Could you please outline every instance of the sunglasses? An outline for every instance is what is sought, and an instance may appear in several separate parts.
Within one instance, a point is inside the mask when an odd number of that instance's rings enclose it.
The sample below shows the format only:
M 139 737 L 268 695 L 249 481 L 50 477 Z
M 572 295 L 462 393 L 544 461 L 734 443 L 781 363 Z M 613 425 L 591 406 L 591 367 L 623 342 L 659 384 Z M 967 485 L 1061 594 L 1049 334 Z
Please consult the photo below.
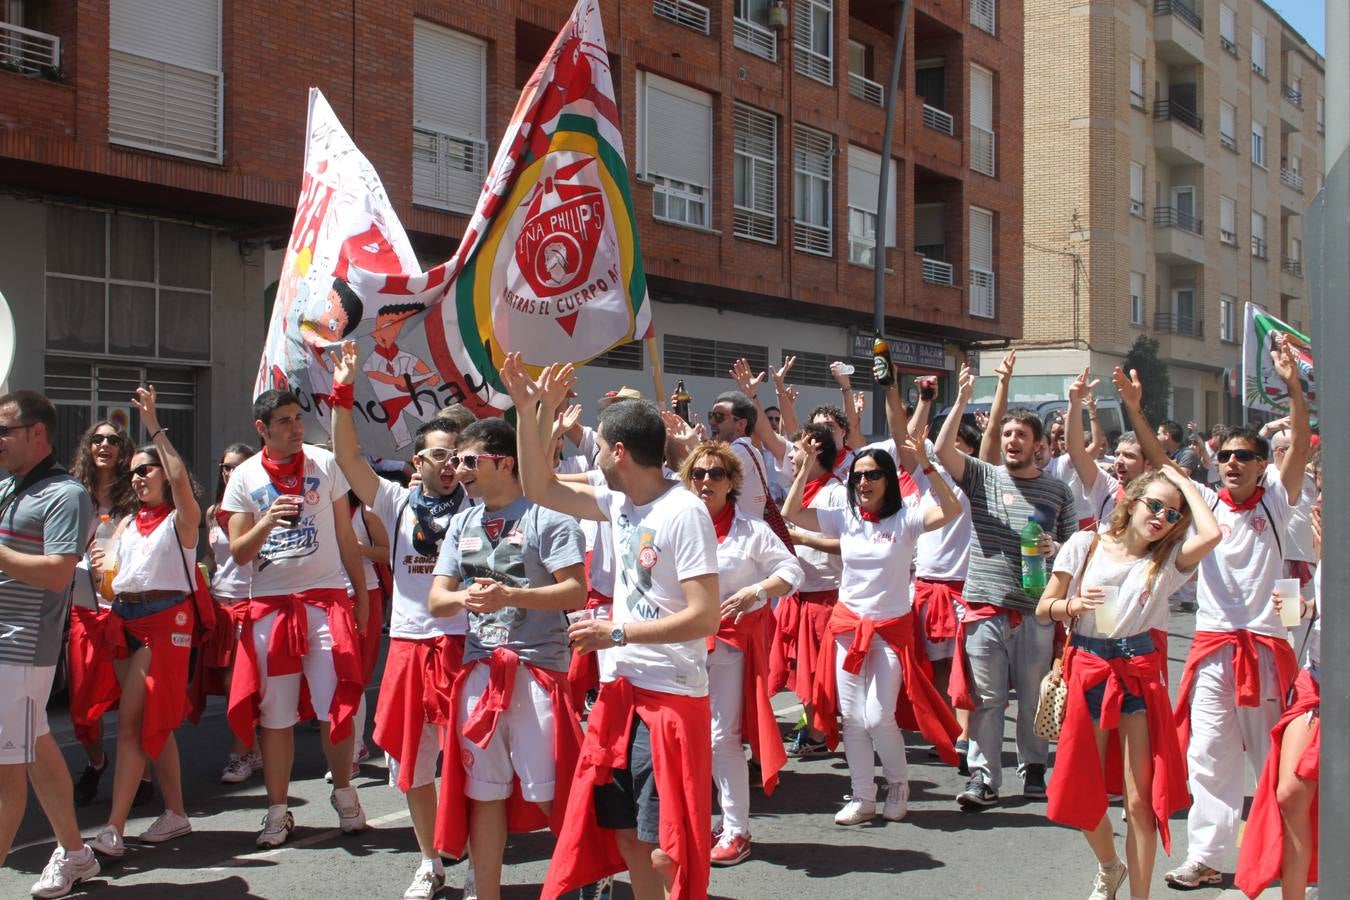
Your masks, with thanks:
M 1154 498 L 1146 497 L 1142 499 L 1149 511 L 1151 517 L 1155 517 L 1161 512 L 1165 512 L 1165 521 L 1170 524 L 1175 524 L 1180 521 L 1182 515 L 1181 511 L 1167 507 L 1163 502 Z
M 144 478 L 149 474 L 152 469 L 162 468 L 161 464 L 153 463 L 146 463 L 131 469 L 131 474 L 137 477 Z
M 1217 452 L 1216 458 L 1219 463 L 1224 464 L 1233 458 L 1242 463 L 1249 463 L 1261 457 L 1254 451 L 1243 449 L 1236 450 L 1221 450 Z
M 220 472 L 225 475 L 231 474 L 237 467 L 235 464 L 220 463 L 219 468 Z
M 444 464 L 455 459 L 453 451 L 445 448 L 429 448 L 416 452 L 415 457 L 437 464 Z
M 453 467 L 457 468 L 461 465 L 468 470 L 476 470 L 478 466 L 479 460 L 498 460 L 510 458 L 504 455 L 482 453 L 473 455 L 454 455 L 449 458 L 449 462 Z
M 864 480 L 871 482 L 881 481 L 885 476 L 885 473 L 878 469 L 869 469 L 871 470 L 857 471 L 850 473 L 849 479 L 851 483 L 855 485 L 859 484 Z
M 15 425 L 9 426 L 0 425 L 0 438 L 5 437 L 12 433 L 30 428 L 37 423 L 23 423 Z
M 105 443 L 116 445 L 121 445 L 121 438 L 115 434 L 99 434 L 97 433 L 90 436 L 89 443 L 91 447 L 97 447 Z
M 716 467 L 706 468 L 695 467 L 690 470 L 691 480 L 697 482 L 705 479 L 710 479 L 715 482 L 722 482 L 727 476 L 727 470 L 722 467 Z
M 727 418 L 727 414 L 720 411 L 714 411 L 716 410 L 707 412 L 707 417 L 708 421 L 714 424 L 718 424 Z

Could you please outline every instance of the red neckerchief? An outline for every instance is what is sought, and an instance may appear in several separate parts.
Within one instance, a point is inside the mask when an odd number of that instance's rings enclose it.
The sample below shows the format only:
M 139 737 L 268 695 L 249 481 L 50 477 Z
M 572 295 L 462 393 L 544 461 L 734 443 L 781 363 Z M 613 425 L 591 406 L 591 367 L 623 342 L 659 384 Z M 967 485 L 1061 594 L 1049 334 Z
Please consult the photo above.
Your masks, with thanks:
M 898 470 L 897 474 L 902 498 L 907 498 L 913 496 L 917 496 L 920 492 L 918 485 L 909 472 L 901 466 Z
M 222 531 L 228 535 L 229 531 L 228 524 L 231 517 L 231 513 L 217 508 L 215 515 L 215 519 Z
M 1247 500 L 1241 503 L 1234 501 L 1228 488 L 1221 489 L 1218 493 L 1219 498 L 1232 512 L 1241 512 L 1253 509 L 1260 503 L 1264 493 L 1264 487 L 1258 486 Z
M 388 361 L 392 361 L 396 357 L 399 352 L 398 344 L 391 344 L 387 349 L 378 344 L 373 347 L 375 353 Z
M 875 523 L 881 521 L 881 516 L 875 513 L 870 512 L 858 507 L 857 511 L 860 517 L 863 521 Z
M 808 508 L 816 495 L 828 484 L 830 480 L 837 480 L 836 476 L 831 472 L 827 472 L 819 477 L 810 480 L 805 484 L 802 497 L 802 509 Z
M 305 459 L 303 449 L 295 454 L 289 463 L 279 464 L 271 458 L 268 450 L 264 448 L 261 455 L 261 462 L 273 485 L 281 494 L 301 495 L 303 488 L 303 478 Z
M 839 450 L 834 461 L 832 468 L 836 470 L 842 465 L 850 448 L 846 446 Z
M 735 505 L 728 501 L 721 512 L 712 517 L 718 543 L 722 544 L 730 532 L 735 516 Z
M 1115 497 L 1117 504 L 1125 502 L 1126 497 L 1126 489 L 1124 484 L 1118 484 L 1118 486 Z
M 138 531 L 142 536 L 148 536 L 154 531 L 156 527 L 168 517 L 172 509 L 166 502 L 153 506 L 143 506 L 138 509 L 135 518 L 135 524 Z

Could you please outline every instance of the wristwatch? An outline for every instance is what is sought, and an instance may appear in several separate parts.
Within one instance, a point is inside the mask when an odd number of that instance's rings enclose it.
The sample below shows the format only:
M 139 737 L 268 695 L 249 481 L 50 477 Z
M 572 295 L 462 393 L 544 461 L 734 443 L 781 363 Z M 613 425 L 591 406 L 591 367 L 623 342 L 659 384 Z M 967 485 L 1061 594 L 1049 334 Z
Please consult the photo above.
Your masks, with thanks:
M 615 646 L 625 646 L 627 643 L 626 634 L 623 626 L 619 626 L 612 629 L 610 633 L 610 637 Z
M 768 593 L 762 584 L 757 586 L 756 596 L 758 602 L 765 602 L 768 598 Z

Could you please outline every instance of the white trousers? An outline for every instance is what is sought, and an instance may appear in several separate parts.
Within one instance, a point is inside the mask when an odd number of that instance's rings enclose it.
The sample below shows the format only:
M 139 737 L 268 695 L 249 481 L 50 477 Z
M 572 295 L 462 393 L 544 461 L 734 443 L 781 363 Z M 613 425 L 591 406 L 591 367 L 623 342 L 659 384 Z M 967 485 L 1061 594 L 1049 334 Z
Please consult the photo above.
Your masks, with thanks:
M 874 754 L 880 759 L 883 775 L 888 784 L 908 781 L 908 769 L 903 735 L 895 717 L 898 695 L 902 687 L 902 672 L 899 658 L 881 637 L 874 638 L 862 667 L 857 674 L 849 674 L 842 666 L 853 637 L 851 632 L 836 636 L 836 674 L 840 713 L 843 721 L 842 738 L 849 770 L 852 798 L 875 802 L 877 791 L 875 780 Z
M 708 655 L 709 698 L 711 708 L 712 768 L 714 781 L 719 791 L 722 814 L 722 829 L 724 834 L 749 834 L 750 791 L 748 766 L 742 739 L 744 656 L 740 650 L 718 641 L 715 650 Z
M 1192 804 L 1188 814 L 1188 857 L 1219 871 L 1231 871 L 1235 858 L 1238 830 L 1245 799 L 1244 756 L 1256 778 L 1261 774 L 1270 745 L 1269 733 L 1281 716 L 1281 700 L 1274 658 L 1268 649 L 1258 646 L 1261 691 L 1259 707 L 1238 707 L 1232 647 L 1228 645 L 1200 662 L 1191 696 L 1191 733 L 1187 756 Z
M 267 650 L 277 617 L 277 613 L 268 613 L 254 623 L 253 637 L 261 687 L 260 708 L 260 723 L 262 727 L 276 729 L 289 728 L 297 723 L 302 673 L 279 676 L 269 675 L 267 671 Z M 302 660 L 302 669 L 316 716 L 319 721 L 328 721 L 330 708 L 337 685 L 337 677 L 332 656 L 333 644 L 326 612 L 306 603 L 308 650 Z

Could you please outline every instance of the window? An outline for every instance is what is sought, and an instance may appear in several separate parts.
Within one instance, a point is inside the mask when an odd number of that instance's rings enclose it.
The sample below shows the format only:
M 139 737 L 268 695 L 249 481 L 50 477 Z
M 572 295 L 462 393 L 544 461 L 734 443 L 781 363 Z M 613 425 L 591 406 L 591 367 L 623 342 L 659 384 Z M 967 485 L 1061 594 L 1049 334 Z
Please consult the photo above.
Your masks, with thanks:
M 1289 245 L 1289 257 L 1292 262 L 1296 263 L 1300 263 L 1302 258 L 1302 241 L 1298 238 L 1291 238 Z
M 160 358 L 206 362 L 211 359 L 211 233 L 203 229 L 146 218 L 52 206 L 47 208 L 46 347 L 51 351 L 148 359 Z
M 1237 55 L 1236 32 L 1236 19 L 1234 11 L 1225 4 L 1220 4 L 1219 13 L 1219 26 L 1220 42 L 1223 49 L 1235 56 Z
M 1142 326 L 1144 322 L 1144 274 L 1137 272 L 1130 272 L 1130 324 Z
M 832 252 L 832 230 L 831 223 L 833 136 L 796 123 L 793 136 L 794 196 L 794 248 L 800 251 L 829 256 Z
M 586 365 L 599 367 L 639 371 L 644 370 L 644 350 L 642 341 L 633 341 L 618 346 L 607 352 L 590 360 Z
M 1267 258 L 1266 237 L 1266 215 L 1254 212 L 1251 215 L 1251 252 L 1253 256 L 1262 259 Z
M 976 27 L 992 35 L 996 35 L 996 5 L 995 0 L 970 0 L 970 21 Z
M 712 99 L 710 95 L 646 72 L 639 72 L 639 170 L 653 185 L 653 216 L 659 220 L 705 228 L 710 227 L 712 172 Z
M 417 19 L 414 23 L 413 157 L 413 200 L 418 204 L 465 213 L 474 211 L 486 174 L 488 153 L 485 115 L 486 45 L 482 40 Z
M 993 234 L 994 214 L 990 211 L 971 206 L 969 210 L 970 226 L 969 254 L 970 258 L 969 303 L 969 315 L 991 319 L 996 317 L 995 274 L 993 270 Z
M 1221 341 L 1231 343 L 1236 342 L 1235 333 L 1235 318 L 1236 298 L 1221 294 L 1219 305 L 1219 337 Z
M 970 123 L 971 131 L 970 168 L 974 171 L 993 177 L 995 173 L 994 92 L 994 76 L 992 72 L 972 63 L 970 87 Z
M 694 337 L 666 334 L 663 340 L 663 367 L 666 372 L 681 375 L 705 376 L 723 379 L 738 359 L 743 358 L 747 360 L 754 371 L 766 371 L 768 366 L 768 354 L 767 347 L 720 340 L 712 340 L 704 336 Z
M 1129 206 L 1130 214 L 1140 218 L 1144 218 L 1145 208 L 1145 173 L 1143 165 L 1131 161 L 1130 166 L 1129 197 Z
M 1224 244 L 1236 246 L 1235 222 L 1235 205 L 1234 200 L 1226 196 L 1220 196 L 1219 200 L 1220 224 L 1220 239 Z
M 216 163 L 222 160 L 222 124 L 221 15 L 220 0 L 182 0 L 169 4 L 146 0 L 111 0 L 109 9 L 108 112 L 108 139 L 112 143 Z
M 1264 124 L 1253 121 L 1251 128 L 1251 161 L 1262 168 L 1266 168 L 1266 151 L 1265 147 L 1266 133 Z
M 1201 333 L 1195 307 L 1195 290 L 1192 286 L 1173 289 L 1172 295 L 1173 332 L 1179 334 L 1199 337 Z
M 1264 34 L 1254 29 L 1251 33 L 1251 70 L 1262 78 L 1267 77 L 1266 64 L 1266 47 Z
M 1237 147 L 1236 140 L 1236 109 L 1234 105 L 1226 101 L 1220 100 L 1219 108 L 1220 112 L 1219 137 L 1221 145 L 1230 150 L 1236 151 Z
M 796 356 L 796 361 L 792 370 L 792 376 L 795 384 L 815 387 L 837 389 L 837 382 L 830 370 L 830 364 L 840 357 L 817 352 L 787 349 L 783 349 L 781 360 L 785 361 L 790 356 Z
M 872 78 L 871 53 L 867 45 L 850 39 L 848 43 L 848 87 L 850 95 L 870 103 L 880 106 L 884 105 L 884 87 Z
M 771 113 L 739 103 L 734 107 L 734 204 L 733 225 L 736 236 L 773 243 L 777 240 L 776 168 L 777 150 L 777 117 Z
M 848 186 L 849 260 L 854 263 L 871 266 L 875 263 L 873 255 L 876 246 L 878 193 L 881 169 L 881 157 L 877 154 L 860 147 L 848 145 Z M 895 162 L 891 159 L 888 173 L 889 199 L 887 208 L 885 246 L 895 247 L 895 220 L 897 178 Z
M 1319 96 L 1316 101 L 1315 112 L 1315 119 L 1316 129 L 1319 134 L 1325 133 L 1325 99 Z
M 770 0 L 735 0 L 733 25 L 734 41 L 736 47 L 771 61 L 777 61 L 777 38 L 770 26 Z
M 826 84 L 833 84 L 833 17 L 832 0 L 796 0 L 794 12 L 794 41 L 795 71 Z
M 1145 103 L 1145 76 L 1144 59 L 1132 54 L 1129 61 L 1129 78 L 1130 106 L 1140 109 L 1144 109 Z

